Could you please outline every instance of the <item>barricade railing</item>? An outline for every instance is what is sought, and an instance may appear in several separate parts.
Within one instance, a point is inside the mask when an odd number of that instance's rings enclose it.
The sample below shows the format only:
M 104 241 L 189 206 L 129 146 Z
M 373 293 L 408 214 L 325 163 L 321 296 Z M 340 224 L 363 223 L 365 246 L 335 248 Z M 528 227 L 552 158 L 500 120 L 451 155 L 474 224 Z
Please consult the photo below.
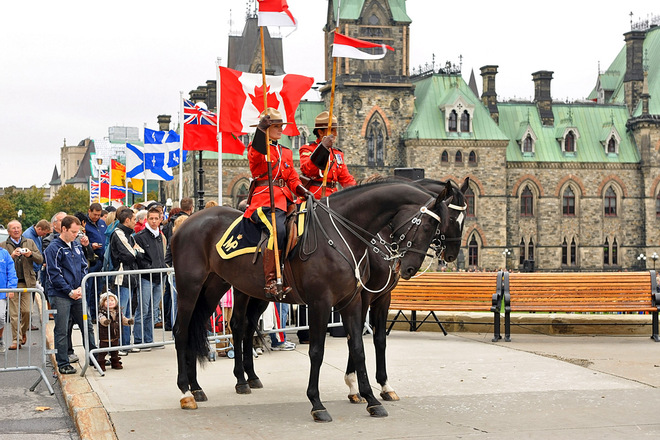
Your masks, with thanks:
M 47 301 L 41 288 L 10 288 L 8 289 L 0 289 L 0 292 L 7 294 L 13 292 L 15 296 L 18 312 L 15 327 L 8 318 L 4 325 L 2 341 L 5 348 L 0 355 L 4 358 L 0 364 L 0 372 L 35 371 L 39 373 L 38 380 L 28 389 L 33 392 L 40 382 L 44 382 L 50 394 L 54 395 L 54 390 L 47 377 L 44 370 L 46 366 L 47 355 L 55 352 L 47 349 L 46 336 L 46 329 L 49 313 L 57 313 L 47 309 Z M 32 317 L 32 308 L 37 296 L 41 304 L 37 300 L 37 304 L 40 314 L 40 322 L 38 322 L 38 330 L 31 330 L 36 327 Z M 21 312 L 28 300 L 29 319 L 26 326 Z M 6 340 L 16 340 L 16 350 L 10 350 Z M 26 329 L 24 333 L 25 343 L 20 339 L 21 328 Z M 9 304 L 11 300 L 7 296 L 7 316 L 10 317 Z M 33 342 L 37 339 L 38 347 L 33 349 Z M 9 362 L 13 354 L 15 354 L 15 362 Z M 25 294 L 30 297 L 26 302 Z
M 85 359 L 80 376 L 85 375 L 90 363 L 94 366 L 101 376 L 105 375 L 96 358 L 97 353 L 120 351 L 128 353 L 136 349 L 162 348 L 166 345 L 174 344 L 173 337 L 167 333 L 175 322 L 177 305 L 176 285 L 173 268 L 96 272 L 87 274 L 82 281 L 83 319 L 83 343 L 85 351 Z M 120 326 L 118 345 L 114 343 L 101 348 L 99 334 L 100 325 L 98 322 L 99 300 L 102 294 L 109 291 L 116 295 L 119 301 L 119 305 L 127 318 L 134 317 L 140 307 L 140 317 L 150 318 L 137 320 L 132 326 Z M 303 306 L 295 306 L 295 313 L 289 313 L 285 328 L 262 329 L 263 334 L 308 330 L 307 308 Z M 222 341 L 226 341 L 223 349 L 230 350 L 232 334 L 226 332 L 227 326 L 226 321 L 219 333 L 213 325 L 208 335 L 208 342 L 217 344 Z M 333 311 L 327 327 L 332 328 L 344 326 L 338 313 Z M 171 318 L 169 325 L 165 321 L 165 299 L 169 299 L 169 310 Z M 120 286 L 123 279 L 116 281 L 118 277 L 128 277 L 127 287 Z M 131 335 L 135 335 L 136 327 L 141 338 L 136 344 L 135 337 L 131 342 Z M 143 302 L 148 302 L 151 306 L 151 314 L 148 309 L 143 311 Z M 89 328 L 93 331 L 93 344 L 90 344 Z M 372 332 L 367 321 L 364 328 L 368 332 Z M 210 320 L 214 323 L 216 317 L 214 313 Z M 158 289 L 149 288 L 155 284 L 159 285 Z M 209 357 L 215 357 L 215 352 L 212 348 L 213 354 L 209 353 Z M 132 281 L 135 274 L 138 278 L 138 282 Z M 145 334 L 150 341 L 143 341 Z M 149 283 L 142 283 L 144 278 Z

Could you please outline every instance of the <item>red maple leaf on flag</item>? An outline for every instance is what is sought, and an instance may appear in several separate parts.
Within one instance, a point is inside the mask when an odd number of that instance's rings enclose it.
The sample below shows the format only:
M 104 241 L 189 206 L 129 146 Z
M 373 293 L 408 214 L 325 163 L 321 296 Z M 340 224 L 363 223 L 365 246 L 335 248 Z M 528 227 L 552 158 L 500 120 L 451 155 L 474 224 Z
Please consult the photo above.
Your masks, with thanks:
M 254 95 L 250 94 L 249 96 L 254 106 L 260 113 L 264 111 L 263 104 L 263 87 L 259 86 L 260 87 L 254 86 Z M 275 93 L 267 93 L 267 106 L 270 108 L 274 108 L 276 109 L 281 105 Z M 270 91 L 270 86 L 267 86 L 267 92 Z

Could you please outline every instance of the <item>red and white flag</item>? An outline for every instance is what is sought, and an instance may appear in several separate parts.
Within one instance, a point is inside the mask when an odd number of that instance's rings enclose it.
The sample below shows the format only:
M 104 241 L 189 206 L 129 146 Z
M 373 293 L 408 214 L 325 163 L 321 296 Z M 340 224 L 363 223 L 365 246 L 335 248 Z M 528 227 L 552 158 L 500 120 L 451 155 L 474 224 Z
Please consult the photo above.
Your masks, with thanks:
M 366 41 L 353 38 L 335 32 L 333 45 L 332 56 L 339 58 L 341 57 L 346 58 L 369 60 L 382 59 L 386 54 L 387 50 L 395 51 L 390 45 L 373 43 Z M 374 48 L 379 48 L 382 52 L 373 54 L 362 51 L 361 49 L 371 49 Z
M 289 10 L 286 0 L 258 0 L 258 26 L 269 26 L 292 27 L 297 27 L 297 22 Z
M 231 133 L 237 136 L 254 130 L 253 126 L 259 122 L 259 116 L 264 109 L 263 84 L 262 74 L 245 73 L 224 67 L 219 67 L 220 73 L 220 102 L 218 114 L 218 119 L 220 124 L 219 131 L 225 133 Z M 284 121 L 293 123 L 284 126 L 283 134 L 289 136 L 295 136 L 299 135 L 294 116 L 301 99 L 314 83 L 314 78 L 292 74 L 288 74 L 281 76 L 266 76 L 268 107 L 276 109 L 282 114 Z

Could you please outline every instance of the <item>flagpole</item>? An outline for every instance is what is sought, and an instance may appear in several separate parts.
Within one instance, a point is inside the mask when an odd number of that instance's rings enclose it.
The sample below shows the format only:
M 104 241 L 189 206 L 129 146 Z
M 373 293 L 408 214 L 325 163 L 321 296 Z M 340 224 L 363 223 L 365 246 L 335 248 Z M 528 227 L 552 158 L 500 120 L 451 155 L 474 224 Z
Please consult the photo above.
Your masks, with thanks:
M 221 207 L 223 204 L 223 167 L 222 144 L 222 138 L 219 127 L 220 121 L 219 122 L 221 95 L 221 78 L 219 69 L 220 65 L 220 58 L 216 58 L 216 73 L 217 77 L 216 86 L 216 124 L 217 128 L 216 135 L 218 146 L 218 203 Z
M 276 270 L 276 286 L 282 286 L 282 277 L 279 257 L 279 253 L 277 237 L 277 231 L 274 196 L 272 171 L 271 166 L 271 153 L 269 133 L 269 129 L 266 129 L 266 150 L 268 182 L 270 197 L 271 219 L 273 242 L 273 247 Z M 263 30 L 263 26 L 260 26 L 261 50 L 262 92 L 263 90 L 264 108 L 264 113 L 268 107 L 267 106 L 267 90 L 265 66 L 264 34 Z
M 179 165 L 179 189 L 178 187 L 179 202 L 180 204 L 183 197 L 183 155 L 184 133 L 185 131 L 183 123 L 183 115 L 184 111 L 183 100 L 183 91 L 180 91 L 180 109 L 179 116 L 180 138 Z
M 332 135 L 332 124 L 333 110 L 335 94 L 336 75 L 337 63 L 337 58 L 333 56 L 333 65 L 331 87 L 331 93 L 329 109 L 329 115 L 327 133 L 328 135 Z M 321 189 L 321 197 L 325 197 L 326 193 L 327 181 L 327 177 L 331 160 L 329 156 L 323 173 L 323 179 Z M 341 0 L 339 0 L 338 4 L 336 22 L 335 35 L 339 30 L 339 23 Z

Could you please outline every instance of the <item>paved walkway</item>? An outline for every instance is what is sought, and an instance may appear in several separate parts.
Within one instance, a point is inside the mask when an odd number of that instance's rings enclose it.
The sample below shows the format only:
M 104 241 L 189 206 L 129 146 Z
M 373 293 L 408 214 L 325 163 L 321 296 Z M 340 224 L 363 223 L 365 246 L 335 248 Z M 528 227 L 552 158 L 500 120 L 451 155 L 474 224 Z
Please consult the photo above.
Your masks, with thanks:
M 234 393 L 233 361 L 220 357 L 199 372 L 199 381 L 209 398 L 196 412 L 179 410 L 180 393 L 176 387 L 176 361 L 173 347 L 125 356 L 123 370 L 109 370 L 104 378 L 91 370 L 86 378 L 108 414 L 119 439 L 205 438 L 278 439 L 338 438 L 405 439 L 473 438 L 477 439 L 518 438 L 551 439 L 658 438 L 660 434 L 660 345 L 646 336 L 566 336 L 516 335 L 513 342 L 492 344 L 488 333 L 454 333 L 446 337 L 439 333 L 394 331 L 388 339 L 390 383 L 402 399 L 398 402 L 384 402 L 390 417 L 379 419 L 368 417 L 365 405 L 351 405 L 346 398 L 347 388 L 342 381 L 347 352 L 345 338 L 327 338 L 325 361 L 321 371 L 321 395 L 334 421 L 327 424 L 314 423 L 310 415 L 311 406 L 305 395 L 309 366 L 306 346 L 299 346 L 294 352 L 272 352 L 259 356 L 255 365 L 265 387 L 246 396 Z M 374 359 L 371 337 L 365 338 L 370 378 L 374 386 Z

